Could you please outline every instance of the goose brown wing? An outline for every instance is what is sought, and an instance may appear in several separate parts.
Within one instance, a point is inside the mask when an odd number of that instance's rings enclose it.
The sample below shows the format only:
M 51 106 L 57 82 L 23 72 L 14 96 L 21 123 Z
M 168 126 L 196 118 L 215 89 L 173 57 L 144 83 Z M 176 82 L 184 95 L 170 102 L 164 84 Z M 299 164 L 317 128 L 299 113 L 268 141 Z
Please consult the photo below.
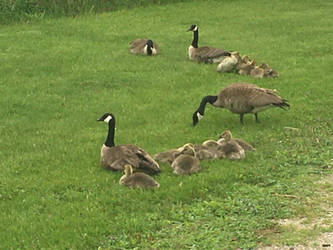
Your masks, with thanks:
M 145 151 L 139 147 L 134 145 L 133 145 L 129 144 L 131 145 L 126 145 L 127 151 L 128 149 L 129 154 L 133 155 L 133 154 L 137 157 L 138 163 L 138 169 L 139 169 L 149 174 L 155 174 L 160 172 L 161 171 L 158 163 Z
M 147 41 L 147 39 L 140 39 L 140 38 L 135 40 L 131 43 L 130 48 L 131 49 L 138 48 L 142 48 L 146 45 Z
M 273 90 L 256 87 L 257 88 L 252 87 L 254 88 L 249 88 L 247 92 L 248 92 L 247 97 L 248 95 L 248 104 L 253 107 L 263 107 L 269 105 L 273 105 L 281 107 L 290 105 L 286 103 L 286 101 L 276 94 Z
M 230 52 L 226 51 L 225 51 L 221 49 L 205 46 L 204 46 L 196 49 L 197 52 L 196 53 L 202 58 L 216 58 L 218 57 L 230 55 Z

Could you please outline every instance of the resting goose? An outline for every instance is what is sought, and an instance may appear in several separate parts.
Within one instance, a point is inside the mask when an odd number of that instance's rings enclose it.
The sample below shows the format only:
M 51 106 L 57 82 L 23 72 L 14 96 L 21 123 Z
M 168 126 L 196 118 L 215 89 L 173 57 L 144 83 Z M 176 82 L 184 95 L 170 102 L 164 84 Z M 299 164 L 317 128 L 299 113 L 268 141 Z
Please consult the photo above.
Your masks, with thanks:
M 225 141 L 234 141 L 238 143 L 245 151 L 255 151 L 256 149 L 251 145 L 245 141 L 241 139 L 237 138 L 233 138 L 232 135 L 231 131 L 227 130 L 223 132 L 222 132 L 219 138 L 220 138 L 217 142 L 218 144 L 222 144 Z
M 115 146 L 114 142 L 115 126 L 116 121 L 114 115 L 110 113 L 106 113 L 96 121 L 103 121 L 107 123 L 109 128 L 108 133 L 106 140 L 101 149 L 101 157 L 100 162 L 103 167 L 107 169 L 114 170 L 123 170 L 124 165 L 129 164 L 133 167 L 135 171 L 144 172 L 150 174 L 156 174 L 160 172 L 160 168 L 158 164 L 149 154 L 139 147 L 131 144 Z
M 218 64 L 217 68 L 217 72 L 232 72 L 234 71 L 241 60 L 239 53 L 240 52 L 232 52 L 230 57 L 226 57 Z
M 142 54 L 152 56 L 150 55 L 155 55 L 159 53 L 159 49 L 156 43 L 152 43 L 154 42 L 150 39 L 142 39 L 141 38 L 134 40 L 130 45 L 130 52 L 134 54 Z
M 217 95 L 211 96 L 207 96 L 203 97 L 201 102 L 199 108 L 194 112 L 192 117 L 194 126 L 203 118 L 206 105 L 208 103 L 216 107 L 226 108 L 232 112 L 240 115 L 240 121 L 243 125 L 243 116 L 247 113 L 251 113 L 255 115 L 256 122 L 258 122 L 258 113 L 266 109 L 274 107 L 278 107 L 283 109 L 290 106 L 287 101 L 276 94 L 275 91 L 269 89 L 261 88 L 256 85 L 248 83 L 234 83 L 222 89 Z
M 239 160 L 244 158 L 245 156 L 245 151 L 236 141 L 231 139 L 231 136 L 226 136 L 223 141 L 219 141 L 219 145 L 217 149 L 220 153 L 224 155 L 224 157 L 233 160 Z
M 157 188 L 161 185 L 150 176 L 144 173 L 133 173 L 133 169 L 131 165 L 127 164 L 124 167 L 124 175 L 120 178 L 119 183 L 120 185 L 124 185 L 133 188 Z
M 198 29 L 197 25 L 194 24 L 190 26 L 190 28 L 186 31 L 193 31 L 193 39 L 191 44 L 188 49 L 189 57 L 190 60 L 199 62 L 212 63 L 220 62 L 225 58 L 223 57 L 229 56 L 231 55 L 229 51 L 224 51 L 226 50 L 206 46 L 200 47 L 198 47 L 198 37 L 199 39 Z
M 187 175 L 195 173 L 199 171 L 200 169 L 200 162 L 196 157 L 196 153 L 194 148 L 193 145 L 189 144 L 185 144 L 184 146 L 178 149 L 180 155 L 175 159 L 171 165 L 173 169 L 173 173 L 177 174 L 178 175 Z

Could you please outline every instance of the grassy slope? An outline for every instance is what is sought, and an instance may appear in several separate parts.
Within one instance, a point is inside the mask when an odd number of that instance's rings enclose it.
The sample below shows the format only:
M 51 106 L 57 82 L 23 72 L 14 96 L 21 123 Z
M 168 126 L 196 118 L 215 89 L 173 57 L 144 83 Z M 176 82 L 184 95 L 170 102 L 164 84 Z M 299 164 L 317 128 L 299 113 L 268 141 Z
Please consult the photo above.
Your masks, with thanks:
M 332 139 L 333 76 L 329 63 L 333 58 L 330 33 L 333 22 L 330 14 L 333 8 L 331 1 L 256 1 L 215 1 L 187 3 L 137 9 L 74 19 L 46 20 L 38 24 L 2 26 L 0 36 L 0 66 L 1 117 L 0 172 L 1 248 L 35 248 L 150 247 L 250 247 L 262 242 L 271 243 L 270 233 L 283 231 L 271 220 L 292 216 L 314 215 L 316 211 L 303 207 L 303 198 L 312 195 L 312 181 L 328 171 L 322 168 L 332 157 Z M 188 142 L 200 142 L 207 138 L 215 138 L 223 129 L 230 129 L 234 135 L 252 142 L 257 148 L 257 152 L 248 154 L 246 159 L 240 162 L 220 161 L 206 161 L 200 174 L 187 177 L 175 177 L 167 165 L 161 165 L 163 172 L 157 179 L 162 187 L 156 192 L 129 190 L 118 185 L 121 174 L 108 172 L 99 167 L 99 151 L 107 132 L 106 124 L 97 124 L 96 120 L 102 113 L 112 111 L 118 117 L 116 143 L 136 143 L 152 154 Z M 265 87 L 278 89 L 283 97 L 289 100 L 292 106 L 290 111 L 273 110 L 260 114 L 261 124 L 255 124 L 252 116 L 245 116 L 245 126 L 239 125 L 239 116 L 208 106 L 205 118 L 193 129 L 190 117 L 204 95 L 217 93 L 222 87 L 237 81 L 247 81 Z M 198 65 L 187 60 L 187 49 L 193 34 L 184 32 L 192 22 L 200 26 L 200 44 L 217 46 L 246 53 L 260 62 L 266 61 L 280 72 L 280 78 L 257 80 L 244 76 L 216 74 L 214 65 Z M 138 37 L 150 37 L 161 46 L 161 55 L 153 58 L 131 55 L 128 51 L 129 42 Z M 296 238 L 296 233 L 290 232 L 282 241 L 291 244 L 305 235 Z M 284 126 L 301 128 L 299 132 L 284 132 Z M 295 194 L 302 199 L 287 199 L 283 194 Z

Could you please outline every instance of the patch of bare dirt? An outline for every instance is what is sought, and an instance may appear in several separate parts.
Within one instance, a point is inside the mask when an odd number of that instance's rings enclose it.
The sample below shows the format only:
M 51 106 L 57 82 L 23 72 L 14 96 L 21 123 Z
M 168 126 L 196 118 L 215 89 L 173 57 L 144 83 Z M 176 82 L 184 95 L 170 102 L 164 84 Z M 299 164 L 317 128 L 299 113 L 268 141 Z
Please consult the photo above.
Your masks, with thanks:
M 320 228 L 327 229 L 333 225 L 333 175 L 316 182 L 321 186 L 320 190 L 316 192 L 317 197 L 320 208 L 324 211 L 324 216 L 320 218 L 314 220 L 309 223 L 306 218 L 298 219 L 284 219 L 277 222 L 282 226 L 290 226 L 296 230 L 309 230 L 320 227 Z M 314 240 L 308 241 L 306 245 L 302 245 L 298 244 L 294 246 L 268 246 L 257 248 L 259 250 L 275 250 L 279 249 L 284 250 L 315 250 L 319 249 L 323 250 L 333 250 L 333 232 L 327 232 L 322 234 Z

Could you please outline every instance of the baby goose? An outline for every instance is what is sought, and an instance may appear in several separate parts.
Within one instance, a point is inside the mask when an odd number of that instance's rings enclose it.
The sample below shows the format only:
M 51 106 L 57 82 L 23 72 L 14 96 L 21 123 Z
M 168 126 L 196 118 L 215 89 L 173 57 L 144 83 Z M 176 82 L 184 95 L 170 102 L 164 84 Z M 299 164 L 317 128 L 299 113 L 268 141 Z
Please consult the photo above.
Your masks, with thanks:
M 221 134 L 219 138 L 220 138 L 217 143 L 221 144 L 224 141 L 232 140 L 237 142 L 245 151 L 254 151 L 256 150 L 255 147 L 254 147 L 245 141 L 241 139 L 235 138 L 232 137 L 232 135 L 231 131 L 227 130 L 222 133 Z
M 226 57 L 218 64 L 217 68 L 217 72 L 233 72 L 241 59 L 239 53 L 240 52 L 232 52 L 230 57 Z
M 230 131 L 225 131 L 223 134 L 224 137 L 222 138 L 225 140 L 219 140 L 220 145 L 218 147 L 218 151 L 224 154 L 225 158 L 227 158 L 233 160 L 239 160 L 244 158 L 245 156 L 245 152 L 243 148 L 234 140 L 230 139 L 232 138 Z
M 169 150 L 155 154 L 153 157 L 156 161 L 163 163 L 167 163 L 171 164 L 177 156 L 179 153 L 180 152 L 176 149 L 171 149 Z
M 252 77 L 257 78 L 263 78 L 265 73 L 263 68 L 260 67 L 262 66 L 255 66 L 254 69 L 251 69 L 250 74 Z
M 255 60 L 250 61 L 252 62 L 245 63 L 241 65 L 239 70 L 238 73 L 238 74 L 243 75 L 249 75 L 252 69 L 253 70 L 255 68 L 256 62 Z
M 200 169 L 200 162 L 196 157 L 196 153 L 192 144 L 185 144 L 184 146 L 178 149 L 180 154 L 173 162 L 171 166 L 173 169 L 173 173 L 177 174 L 178 175 L 187 175 L 195 173 L 199 171 Z
M 152 177 L 144 173 L 139 172 L 135 173 L 133 173 L 133 169 L 131 165 L 127 164 L 124 167 L 124 172 L 125 174 L 120 178 L 119 183 L 120 185 L 124 185 L 129 187 L 132 188 L 157 188 L 161 185 L 159 183 L 155 181 Z

